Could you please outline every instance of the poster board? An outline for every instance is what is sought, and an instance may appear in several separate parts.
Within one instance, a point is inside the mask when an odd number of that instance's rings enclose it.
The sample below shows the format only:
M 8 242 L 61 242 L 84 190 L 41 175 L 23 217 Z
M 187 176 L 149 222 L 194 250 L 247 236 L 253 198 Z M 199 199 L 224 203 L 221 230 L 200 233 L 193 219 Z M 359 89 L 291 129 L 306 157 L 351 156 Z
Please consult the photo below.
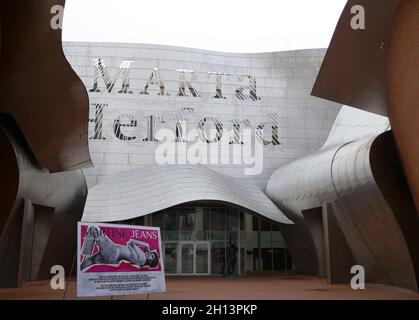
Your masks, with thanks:
M 77 276 L 77 297 L 84 297 L 124 295 L 134 295 L 161 292 L 166 292 L 166 288 L 162 252 L 160 228 L 111 224 L 78 222 Z

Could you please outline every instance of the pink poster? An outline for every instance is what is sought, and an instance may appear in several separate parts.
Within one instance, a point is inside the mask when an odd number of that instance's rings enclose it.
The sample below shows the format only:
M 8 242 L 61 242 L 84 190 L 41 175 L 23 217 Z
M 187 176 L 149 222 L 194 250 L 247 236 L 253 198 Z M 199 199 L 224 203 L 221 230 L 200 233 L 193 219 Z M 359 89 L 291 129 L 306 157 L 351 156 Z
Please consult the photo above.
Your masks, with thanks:
M 78 268 L 77 293 L 79 297 L 88 296 L 130 295 L 154 292 L 166 292 L 161 246 L 160 228 L 106 224 L 86 223 L 81 222 L 78 226 Z

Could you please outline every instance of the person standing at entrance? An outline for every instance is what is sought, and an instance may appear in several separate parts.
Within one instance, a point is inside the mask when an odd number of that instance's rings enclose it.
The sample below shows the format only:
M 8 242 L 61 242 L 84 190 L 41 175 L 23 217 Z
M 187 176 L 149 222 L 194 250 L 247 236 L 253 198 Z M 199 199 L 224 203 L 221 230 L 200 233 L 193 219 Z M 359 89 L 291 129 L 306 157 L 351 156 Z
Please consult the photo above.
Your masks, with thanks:
M 236 273 L 237 260 L 237 255 L 238 249 L 233 238 L 231 238 L 229 242 L 229 245 L 227 249 L 227 268 L 226 272 L 228 275 L 232 275 Z

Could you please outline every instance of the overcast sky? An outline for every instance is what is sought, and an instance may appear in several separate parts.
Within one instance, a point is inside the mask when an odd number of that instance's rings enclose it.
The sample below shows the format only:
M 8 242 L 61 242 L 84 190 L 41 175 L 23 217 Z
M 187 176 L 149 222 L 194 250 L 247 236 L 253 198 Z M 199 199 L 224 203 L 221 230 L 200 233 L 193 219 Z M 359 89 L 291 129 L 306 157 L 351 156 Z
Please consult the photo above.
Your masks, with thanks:
M 327 47 L 329 43 L 337 22 L 347 0 L 147 0 L 67 0 L 63 28 L 63 40 L 68 41 L 124 42 L 171 45 L 227 52 L 265 52 L 300 49 Z

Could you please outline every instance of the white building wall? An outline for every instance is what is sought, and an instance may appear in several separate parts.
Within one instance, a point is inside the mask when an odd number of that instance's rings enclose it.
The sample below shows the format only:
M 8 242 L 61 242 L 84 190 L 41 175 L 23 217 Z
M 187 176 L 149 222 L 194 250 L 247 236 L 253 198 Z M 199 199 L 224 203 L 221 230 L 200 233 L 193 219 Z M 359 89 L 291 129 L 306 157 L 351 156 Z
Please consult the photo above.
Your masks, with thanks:
M 323 49 L 257 54 L 236 54 L 213 52 L 191 49 L 149 45 L 89 43 L 64 43 L 64 51 L 70 63 L 82 80 L 88 90 L 92 89 L 95 81 L 95 68 L 92 58 L 101 58 L 112 78 L 117 72 L 122 60 L 132 60 L 129 73 L 131 94 L 117 93 L 122 87 L 122 81 L 118 79 L 112 92 L 108 94 L 103 79 L 99 78 L 98 83 L 100 92 L 89 92 L 91 106 L 90 118 L 95 120 L 96 104 L 104 104 L 102 134 L 105 140 L 91 140 L 89 145 L 94 167 L 84 170 L 89 187 L 94 186 L 113 174 L 134 168 L 155 164 L 155 151 L 160 142 L 141 141 L 147 136 L 147 119 L 151 114 L 157 119 L 156 130 L 168 128 L 174 131 L 180 110 L 184 108 L 191 108 L 195 111 L 191 114 L 185 113 L 187 120 L 187 129 L 195 128 L 202 117 L 213 117 L 222 122 L 225 129 L 232 130 L 234 120 L 247 121 L 251 128 L 256 129 L 260 123 L 277 120 L 279 129 L 279 145 L 270 144 L 264 147 L 264 162 L 262 174 L 254 176 L 245 175 L 243 165 L 226 164 L 207 165 L 211 168 L 228 176 L 242 178 L 265 190 L 268 180 L 276 169 L 294 160 L 319 149 L 326 140 L 340 107 L 333 103 L 309 96 L 325 53 Z M 194 70 L 195 78 L 192 82 L 200 97 L 193 97 L 187 89 L 188 97 L 178 96 L 179 88 L 179 70 Z M 241 100 L 235 96 L 235 90 L 241 86 L 249 88 L 247 78 L 238 79 L 238 75 L 250 75 L 256 79 L 256 92 L 260 100 L 255 101 L 251 99 Z M 150 86 L 148 95 L 139 94 L 144 87 L 154 68 L 158 68 L 159 72 L 169 96 L 160 96 L 155 86 Z M 137 137 L 130 141 L 122 141 L 115 136 L 113 128 L 116 119 L 122 115 L 124 124 L 130 119 L 138 121 L 134 127 L 120 129 L 125 135 Z M 225 99 L 216 99 L 216 77 L 208 73 L 223 73 L 222 92 Z M 95 122 L 89 122 L 89 134 L 92 138 L 95 133 Z M 248 95 L 250 90 L 243 90 Z M 270 136 L 267 131 L 268 141 Z

